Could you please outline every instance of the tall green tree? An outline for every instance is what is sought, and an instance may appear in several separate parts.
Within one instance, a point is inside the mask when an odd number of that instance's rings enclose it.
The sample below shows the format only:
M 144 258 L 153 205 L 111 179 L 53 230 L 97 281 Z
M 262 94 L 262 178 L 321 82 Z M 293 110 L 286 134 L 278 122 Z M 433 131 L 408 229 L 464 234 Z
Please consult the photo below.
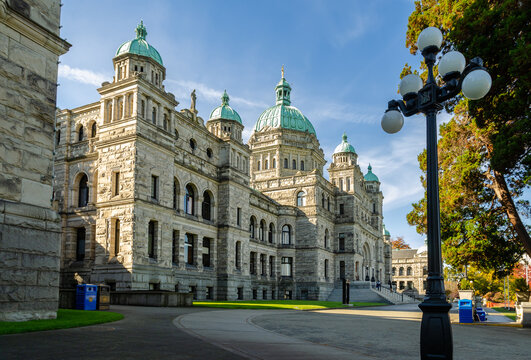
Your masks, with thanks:
M 428 26 L 437 26 L 442 30 L 445 38 L 442 48 L 442 54 L 452 50 L 459 50 L 468 59 L 478 56 L 482 58 L 493 79 L 493 85 L 486 97 L 478 101 L 469 101 L 461 96 L 446 105 L 446 110 L 455 114 L 450 122 L 441 126 L 439 148 L 441 215 L 441 233 L 445 260 L 455 266 L 473 264 L 480 268 L 496 270 L 499 275 L 508 272 L 523 250 L 531 255 L 531 238 L 520 214 L 529 214 L 529 201 L 522 198 L 523 191 L 530 186 L 531 168 L 531 71 L 531 2 L 515 0 L 427 0 L 415 2 L 415 11 L 410 15 L 406 39 L 406 45 L 412 53 L 417 53 L 416 40 L 423 29 Z M 426 198 L 413 205 L 413 210 L 408 216 L 408 223 L 417 226 L 417 232 L 426 233 Z M 418 156 L 421 167 L 425 172 L 425 153 Z M 405 72 L 410 71 L 406 64 Z

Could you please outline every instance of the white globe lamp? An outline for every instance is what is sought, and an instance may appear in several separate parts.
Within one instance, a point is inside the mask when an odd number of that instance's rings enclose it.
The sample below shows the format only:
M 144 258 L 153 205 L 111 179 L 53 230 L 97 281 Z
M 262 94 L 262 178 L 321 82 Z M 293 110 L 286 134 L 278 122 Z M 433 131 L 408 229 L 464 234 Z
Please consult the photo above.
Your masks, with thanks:
M 492 84 L 492 80 L 490 74 L 486 71 L 481 69 L 477 69 L 470 72 L 464 79 L 462 85 L 462 92 L 464 96 L 471 100 L 477 100 L 483 98 L 489 91 Z
M 402 114 L 397 110 L 390 110 L 386 111 L 381 120 L 381 125 L 384 131 L 390 134 L 394 134 L 401 130 L 403 125 L 404 121 Z
M 426 48 L 430 46 L 436 46 L 439 50 L 442 44 L 443 38 L 441 31 L 435 27 L 428 27 L 423 30 L 420 34 L 418 38 L 417 44 L 418 48 L 421 52 Z

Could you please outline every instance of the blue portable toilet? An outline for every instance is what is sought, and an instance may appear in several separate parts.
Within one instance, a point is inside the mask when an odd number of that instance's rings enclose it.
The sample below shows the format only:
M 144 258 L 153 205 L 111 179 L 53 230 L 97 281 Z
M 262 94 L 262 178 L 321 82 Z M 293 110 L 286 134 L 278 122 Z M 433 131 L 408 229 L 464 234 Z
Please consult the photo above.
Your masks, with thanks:
M 472 323 L 474 322 L 473 317 L 473 310 L 472 301 L 470 300 L 465 299 L 463 300 L 459 300 L 459 322 L 462 323 Z
M 96 310 L 97 298 L 97 286 L 92 284 L 83 284 L 81 285 L 77 285 L 76 292 L 76 309 L 81 310 Z

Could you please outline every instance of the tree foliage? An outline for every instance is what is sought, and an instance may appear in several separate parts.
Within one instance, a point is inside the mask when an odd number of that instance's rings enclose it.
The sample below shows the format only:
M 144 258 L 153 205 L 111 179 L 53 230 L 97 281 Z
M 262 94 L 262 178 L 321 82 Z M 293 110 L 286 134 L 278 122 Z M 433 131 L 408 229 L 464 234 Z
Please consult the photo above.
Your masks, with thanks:
M 403 237 L 402 236 L 398 236 L 394 239 L 391 239 L 392 250 L 393 249 L 411 249 L 410 245 L 406 243 Z
M 511 270 L 524 249 L 531 255 L 531 241 L 528 228 L 523 223 L 518 210 L 523 214 L 529 214 L 529 202 L 521 199 L 524 190 L 530 186 L 531 162 L 531 71 L 531 6 L 529 1 L 505 0 L 427 0 L 415 3 L 416 8 L 409 18 L 406 44 L 412 53 L 417 53 L 416 40 L 421 31 L 428 26 L 438 26 L 446 37 L 442 47 L 442 54 L 454 49 L 463 53 L 468 60 L 476 56 L 482 57 L 494 83 L 488 95 L 481 100 L 469 102 L 461 96 L 446 104 L 446 110 L 456 113 L 451 121 L 441 126 L 439 145 L 441 231 L 443 254 L 447 263 L 457 267 L 473 263 L 478 269 L 495 271 L 497 276 L 505 275 Z M 426 197 L 413 205 L 413 210 L 408 215 L 408 222 L 416 227 L 421 234 L 426 232 Z M 426 169 L 426 152 L 418 156 L 422 171 Z M 412 71 L 406 66 L 405 71 Z

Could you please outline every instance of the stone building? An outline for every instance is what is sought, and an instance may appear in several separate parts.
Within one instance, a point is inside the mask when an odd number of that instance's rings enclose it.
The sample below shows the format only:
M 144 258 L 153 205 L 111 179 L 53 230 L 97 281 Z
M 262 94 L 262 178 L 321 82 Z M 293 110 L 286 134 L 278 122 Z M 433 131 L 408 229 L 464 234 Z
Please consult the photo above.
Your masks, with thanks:
M 387 280 L 391 265 L 384 262 L 384 251 L 391 249 L 382 236 L 382 195 L 378 178 L 370 170 L 365 176 L 357 163 L 357 154 L 344 135 L 329 167 L 330 181 L 323 177 L 324 155 L 312 124 L 290 101 L 291 88 L 283 75 L 275 90 L 276 104 L 262 113 L 247 144 L 242 141 L 243 124 L 239 115 L 229 104 L 229 94 L 223 93 L 220 106 L 214 109 L 206 122 L 197 116 L 195 90 L 191 95 L 191 106 L 178 111 L 176 98 L 163 87 L 166 71 L 161 56 L 146 40 L 147 31 L 142 23 L 136 29 L 136 38 L 121 45 L 113 59 L 115 77 L 99 87 L 100 101 L 73 109 L 60 111 L 58 115 L 55 194 L 61 210 L 63 232 L 62 247 L 62 285 L 68 287 L 80 282 L 105 282 L 116 290 L 171 290 L 193 293 L 199 299 L 273 299 L 281 298 L 326 299 L 342 277 L 354 280 Z
M 392 276 L 394 281 L 396 281 L 396 288 L 398 292 L 403 292 L 415 297 L 424 296 L 426 289 L 426 280 L 428 273 L 428 269 L 427 246 L 425 245 L 417 249 L 396 249 L 392 250 Z
M 0 0 L 0 321 L 16 321 L 55 318 L 58 305 L 59 284 L 60 236 L 61 228 L 58 214 L 52 207 L 52 179 L 54 140 L 54 121 L 56 105 L 56 88 L 59 56 L 67 51 L 70 45 L 59 37 L 60 11 L 60 0 Z

